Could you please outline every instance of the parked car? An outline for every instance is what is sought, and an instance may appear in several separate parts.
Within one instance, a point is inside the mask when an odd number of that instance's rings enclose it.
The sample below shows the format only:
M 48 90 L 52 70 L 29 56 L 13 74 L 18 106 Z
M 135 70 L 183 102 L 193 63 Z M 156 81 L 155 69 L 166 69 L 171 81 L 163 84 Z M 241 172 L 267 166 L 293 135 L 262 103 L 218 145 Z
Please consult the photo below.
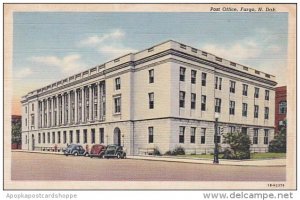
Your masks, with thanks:
M 68 156 L 69 155 L 80 156 L 78 155 L 83 156 L 88 156 L 89 154 L 81 145 L 75 144 L 70 144 L 64 151 L 64 155 Z
M 106 146 L 104 145 L 98 144 L 96 144 L 92 146 L 91 150 L 89 156 L 90 154 L 90 158 L 96 157 L 103 158 L 106 148 Z
M 104 154 L 104 158 L 118 158 L 118 159 L 122 158 L 122 159 L 126 158 L 126 151 L 125 153 L 122 146 L 114 145 L 108 145 L 106 149 Z

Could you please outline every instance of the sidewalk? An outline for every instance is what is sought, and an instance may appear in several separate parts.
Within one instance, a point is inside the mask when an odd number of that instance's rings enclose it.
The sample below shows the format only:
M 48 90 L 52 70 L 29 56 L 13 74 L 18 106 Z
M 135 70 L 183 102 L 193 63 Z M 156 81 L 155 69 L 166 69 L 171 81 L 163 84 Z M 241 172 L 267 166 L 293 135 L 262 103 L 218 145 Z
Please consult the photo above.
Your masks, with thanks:
M 286 159 L 272 159 L 242 160 L 235 160 L 219 159 L 219 165 L 238 166 L 254 166 L 269 167 L 273 167 L 286 166 Z M 127 159 L 145 160 L 173 162 L 187 163 L 204 164 L 210 164 L 215 165 L 217 164 L 213 164 L 213 160 L 209 159 L 189 158 L 178 157 L 166 156 L 127 156 Z M 22 152 L 33 153 L 50 154 L 54 154 L 63 155 L 63 152 L 38 151 L 17 150 L 16 150 L 12 150 L 12 152 Z

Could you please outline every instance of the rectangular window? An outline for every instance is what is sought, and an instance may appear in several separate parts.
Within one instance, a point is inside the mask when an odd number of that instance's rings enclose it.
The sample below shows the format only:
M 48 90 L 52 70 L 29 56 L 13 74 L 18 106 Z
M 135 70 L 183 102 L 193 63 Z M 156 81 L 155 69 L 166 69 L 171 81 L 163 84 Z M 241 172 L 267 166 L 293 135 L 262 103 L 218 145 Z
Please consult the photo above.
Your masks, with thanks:
M 206 109 L 206 97 L 207 96 L 203 95 L 201 97 L 201 111 L 205 111 Z
M 104 128 L 99 128 L 100 138 L 100 144 L 104 143 Z
M 201 82 L 202 86 L 206 86 L 206 82 L 207 74 L 203 72 L 201 78 L 202 76 L 202 78 Z
M 115 79 L 115 90 L 117 90 L 121 89 L 121 86 L 120 77 L 119 77 Z
M 66 133 L 67 135 L 66 131 L 63 131 L 63 143 L 66 144 L 67 140 L 67 136 Z
M 258 118 L 259 108 L 259 106 L 258 105 L 254 105 L 254 118 Z
M 80 130 L 76 130 L 76 143 L 80 143 Z
M 247 117 L 247 103 L 243 103 L 242 106 L 242 116 Z
M 48 132 L 47 135 L 47 143 L 50 143 L 50 132 Z
M 55 141 L 55 132 L 52 132 L 52 142 L 54 145 Z
M 154 83 L 154 69 L 150 69 L 152 70 L 149 70 L 149 83 Z
M 41 141 L 41 133 L 38 133 L 38 142 L 40 145 Z
M 31 118 L 31 126 L 34 126 L 34 115 L 32 113 Z M 50 114 L 51 116 L 51 113 Z
M 264 144 L 268 144 L 269 142 L 269 130 L 268 129 L 264 129 Z
M 259 129 L 255 128 L 254 130 L 253 139 L 253 144 L 258 144 L 258 133 Z
M 279 114 L 286 114 L 287 110 L 287 102 L 285 101 L 283 101 L 279 103 Z
M 191 83 L 194 84 L 196 83 L 196 77 L 197 71 L 195 70 L 191 70 Z
M 264 119 L 269 119 L 269 107 L 265 107 L 265 110 Z
M 235 113 L 235 101 L 230 101 L 229 110 L 230 115 L 234 115 Z
M 153 127 L 148 127 L 148 143 L 153 143 L 154 139 L 153 141 L 154 138 L 153 137 Z
M 247 134 L 247 127 L 242 127 L 242 131 L 240 131 L 244 134 Z
M 265 90 L 265 100 L 269 100 L 269 90 Z
M 217 89 L 221 90 L 222 88 L 222 78 L 218 77 L 215 77 L 215 89 Z
M 180 80 L 181 81 L 185 81 L 185 74 L 186 68 L 182 67 L 180 67 L 180 78 L 179 76 Z
M 181 108 L 184 108 L 185 106 L 185 92 L 184 91 L 180 91 L 179 98 L 179 103 Z
M 259 88 L 257 88 L 255 87 L 254 97 L 257 98 L 259 98 Z
M 115 107 L 114 108 L 114 112 L 117 113 L 121 113 L 121 97 L 115 97 L 114 100 Z
M 191 134 L 190 143 L 195 143 L 195 139 L 196 129 L 195 127 L 191 127 Z
M 184 126 L 180 126 L 179 129 L 180 129 L 179 132 L 179 143 L 184 143 L 184 139 L 185 127 Z
M 201 144 L 205 144 L 206 134 L 206 128 L 201 128 Z
M 196 94 L 195 93 L 191 93 L 191 109 L 195 109 L 196 107 Z
M 43 143 L 45 143 L 45 133 L 43 133 Z
M 217 134 L 217 139 L 216 137 L 218 145 L 220 142 L 221 144 L 221 127 L 218 127 Z
M 83 132 L 83 143 L 86 144 L 87 142 L 87 129 L 84 129 Z
M 236 82 L 234 81 L 230 81 L 230 93 L 235 93 L 235 88 Z
M 95 142 L 95 129 L 91 129 L 91 143 L 94 144 Z
M 243 85 L 243 96 L 247 96 L 248 92 L 248 85 L 244 84 Z
M 236 131 L 236 127 L 234 126 L 229 126 L 229 131 L 230 133 L 234 133 Z
M 215 98 L 215 112 L 220 113 L 221 111 L 221 99 L 217 98 Z
M 58 142 L 60 145 L 61 141 L 61 134 L 59 130 L 58 132 Z
M 32 111 L 34 111 L 34 104 L 32 104 Z
M 69 143 L 72 144 L 73 142 L 73 131 L 71 129 L 69 132 Z
M 148 93 L 149 99 L 149 109 L 153 109 L 154 107 L 154 93 Z

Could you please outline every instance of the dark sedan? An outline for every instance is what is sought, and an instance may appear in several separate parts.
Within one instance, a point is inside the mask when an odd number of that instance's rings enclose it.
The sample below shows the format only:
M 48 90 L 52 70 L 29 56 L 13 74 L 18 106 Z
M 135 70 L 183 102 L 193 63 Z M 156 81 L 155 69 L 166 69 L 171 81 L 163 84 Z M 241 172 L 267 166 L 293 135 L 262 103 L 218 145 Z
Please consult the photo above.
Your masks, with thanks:
M 121 159 L 119 158 L 123 159 L 126 158 L 126 153 L 124 151 L 122 146 L 114 145 L 108 145 L 106 149 L 103 157 L 106 158 L 114 158 Z
M 96 145 L 93 145 L 91 149 L 90 154 L 89 154 L 91 158 L 96 157 L 103 158 L 106 148 L 106 146 L 104 145 L 98 144 L 94 144 Z
M 75 144 L 70 144 L 64 151 L 64 155 L 68 156 L 69 155 L 80 156 L 78 155 L 83 156 L 88 156 L 88 152 L 86 152 L 86 151 L 81 145 Z

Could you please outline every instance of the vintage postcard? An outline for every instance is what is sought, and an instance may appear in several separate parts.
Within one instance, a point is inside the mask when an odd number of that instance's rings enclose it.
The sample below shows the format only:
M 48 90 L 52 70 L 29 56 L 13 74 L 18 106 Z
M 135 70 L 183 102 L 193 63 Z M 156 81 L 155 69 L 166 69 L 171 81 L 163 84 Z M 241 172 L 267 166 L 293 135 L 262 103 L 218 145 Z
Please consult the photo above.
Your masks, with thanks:
M 184 189 L 205 190 L 209 189 L 278 190 L 296 189 L 296 4 L 4 4 L 4 180 L 4 189 L 72 189 L 76 190 L 141 189 Z

